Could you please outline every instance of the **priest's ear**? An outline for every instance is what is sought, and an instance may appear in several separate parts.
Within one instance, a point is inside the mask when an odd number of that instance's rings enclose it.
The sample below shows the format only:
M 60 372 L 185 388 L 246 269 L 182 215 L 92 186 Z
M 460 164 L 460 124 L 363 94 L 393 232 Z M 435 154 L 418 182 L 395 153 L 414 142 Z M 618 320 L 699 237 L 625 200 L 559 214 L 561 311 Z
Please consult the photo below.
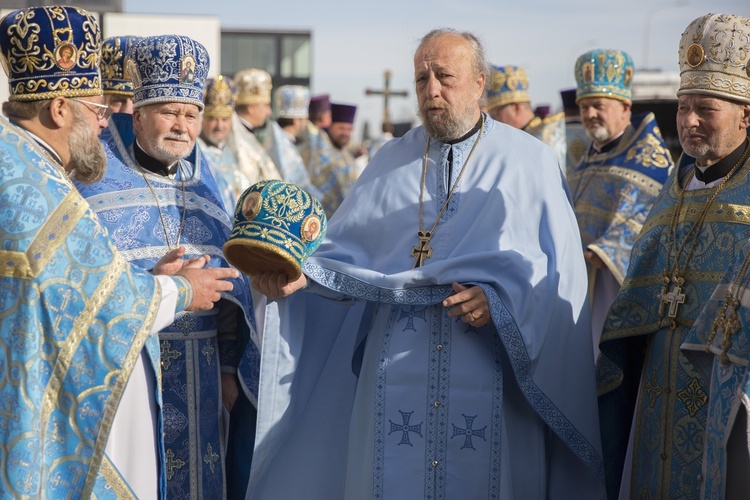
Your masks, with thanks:
M 741 120 L 740 124 L 743 129 L 747 129 L 750 128 L 750 104 L 741 104 Z
M 72 104 L 64 97 L 59 96 L 50 100 L 48 106 L 43 107 L 40 112 L 39 117 L 40 122 L 47 128 L 54 129 L 61 129 L 69 126 L 75 116 Z

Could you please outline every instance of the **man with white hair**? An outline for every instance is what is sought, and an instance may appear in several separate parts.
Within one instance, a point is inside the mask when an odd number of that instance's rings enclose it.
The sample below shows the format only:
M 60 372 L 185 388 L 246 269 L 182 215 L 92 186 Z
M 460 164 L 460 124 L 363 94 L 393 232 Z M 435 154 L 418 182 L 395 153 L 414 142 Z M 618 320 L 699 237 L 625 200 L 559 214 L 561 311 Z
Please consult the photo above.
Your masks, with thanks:
M 158 372 L 160 360 L 157 331 L 173 321 L 176 312 L 209 310 L 232 285 L 220 278 L 237 277 L 233 269 L 200 269 L 206 261 L 202 257 L 192 263 L 176 260 L 177 250 L 152 266 L 154 274 L 180 274 L 172 277 L 157 276 L 127 263 L 94 213 L 72 184 L 70 178 L 84 184 L 100 180 L 106 168 L 106 153 L 97 136 L 106 125 L 107 106 L 103 104 L 99 75 L 100 29 L 93 15 L 77 7 L 45 6 L 12 11 L 0 21 L 0 49 L 10 85 L 10 97 L 2 109 L 8 120 L 0 117 L 0 236 L 3 242 L 0 254 L 0 339 L 3 373 L 0 389 L 0 448 L 3 457 L 0 478 L 0 498 L 108 497 L 114 490 L 146 499 L 158 498 L 166 476 L 162 454 L 160 378 Z M 76 47 L 65 71 L 34 59 L 38 53 L 53 53 L 61 47 Z
M 134 115 L 115 114 L 102 137 L 109 160 L 106 174 L 99 183 L 81 187 L 81 191 L 98 214 L 120 250 L 129 261 L 149 270 L 160 256 L 183 245 L 187 256 L 208 254 L 211 267 L 229 267 L 221 251 L 232 226 L 209 166 L 196 142 L 200 129 L 204 84 L 209 68 L 208 52 L 200 43 L 179 34 L 142 38 L 130 51 L 127 69 L 134 83 Z M 167 495 L 179 498 L 222 498 L 235 478 L 225 471 L 224 411 L 234 413 L 237 408 L 243 409 L 243 426 L 252 428 L 257 391 L 258 351 L 251 296 L 245 276 L 233 280 L 234 288 L 231 294 L 224 294 L 214 309 L 202 314 L 179 314 L 173 323 L 159 333 L 161 344 L 162 396 L 165 408 L 164 439 L 167 474 Z M 252 446 L 252 439 L 240 426 L 230 425 L 230 444 L 247 450 Z M 234 430 L 241 431 L 249 443 L 231 438 Z

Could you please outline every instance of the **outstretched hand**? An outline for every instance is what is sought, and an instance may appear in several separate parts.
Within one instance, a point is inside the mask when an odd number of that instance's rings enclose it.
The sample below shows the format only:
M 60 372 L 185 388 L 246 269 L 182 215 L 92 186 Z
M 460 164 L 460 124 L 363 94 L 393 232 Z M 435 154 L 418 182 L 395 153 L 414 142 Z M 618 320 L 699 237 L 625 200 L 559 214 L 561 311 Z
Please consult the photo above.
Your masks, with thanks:
M 202 260 L 204 262 L 199 266 L 202 267 L 209 261 L 209 256 L 205 255 L 188 259 L 183 259 L 186 249 L 183 245 L 178 248 L 171 250 L 160 259 L 157 262 L 153 268 L 152 274 L 157 275 L 165 275 L 170 276 L 174 275 L 184 267 L 189 264 Z
M 451 285 L 456 293 L 443 301 L 442 305 L 449 308 L 448 315 L 452 318 L 460 316 L 463 321 L 476 328 L 483 326 L 490 322 L 491 318 L 487 299 L 482 288 L 478 286 L 467 287 L 455 282 Z
M 233 290 L 233 284 L 227 279 L 236 278 L 240 275 L 236 269 L 230 268 L 203 268 L 208 263 L 209 257 L 204 255 L 184 265 L 176 274 L 184 277 L 188 279 L 192 285 L 193 295 L 192 302 L 186 309 L 190 311 L 207 310 L 212 309 L 214 304 L 221 298 L 221 292 Z
M 296 281 L 289 282 L 287 273 L 283 271 L 274 271 L 257 274 L 252 277 L 251 286 L 270 299 L 276 299 L 288 296 L 307 285 L 307 278 L 303 273 Z

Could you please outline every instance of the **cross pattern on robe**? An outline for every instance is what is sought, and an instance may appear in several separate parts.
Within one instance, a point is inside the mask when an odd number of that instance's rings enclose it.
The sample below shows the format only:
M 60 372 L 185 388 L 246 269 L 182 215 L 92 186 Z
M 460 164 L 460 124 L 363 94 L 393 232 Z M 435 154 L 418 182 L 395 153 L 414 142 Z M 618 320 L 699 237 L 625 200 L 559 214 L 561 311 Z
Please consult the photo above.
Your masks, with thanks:
M 401 440 L 397 445 L 407 444 L 405 445 L 413 446 L 410 441 L 409 433 L 412 432 L 422 437 L 422 431 L 421 429 L 423 422 L 417 425 L 409 425 L 409 423 L 411 416 L 414 412 L 404 412 L 399 410 L 402 416 L 403 425 L 394 423 L 389 419 L 390 427 L 389 435 L 395 432 L 403 432 Z
M 167 477 L 168 481 L 172 479 L 177 469 L 181 468 L 187 463 L 177 457 L 176 459 L 172 449 L 167 449 L 165 456 L 166 460 Z
M 422 266 L 427 258 L 431 258 L 432 249 L 428 245 L 430 241 L 431 235 L 430 231 L 426 232 L 419 231 L 418 236 L 420 240 L 420 244 L 412 248 L 411 256 L 416 258 L 413 268 L 417 268 Z
M 457 427 L 455 424 L 451 424 L 453 428 L 453 434 L 451 438 L 461 435 L 465 436 L 465 440 L 461 449 L 468 448 L 476 450 L 473 445 L 472 438 L 474 436 L 478 437 L 486 441 L 485 434 L 486 426 L 476 430 L 472 429 L 474 421 L 477 416 L 469 416 L 462 414 L 466 423 L 466 428 Z
M 204 462 L 209 465 L 212 474 L 214 473 L 216 461 L 217 463 L 219 459 L 219 455 L 215 453 L 212 448 L 211 443 L 208 443 L 206 453 L 203 458 Z
M 208 341 L 206 345 L 202 348 L 201 353 L 206 356 L 207 363 L 210 367 L 211 366 L 212 358 L 215 352 L 212 339 L 208 339 Z
M 11 421 L 18 422 L 20 419 L 20 415 L 13 412 L 13 401 L 10 399 L 6 400 L 5 408 L 0 407 L 0 428 L 6 431 L 11 422 Z
M 83 249 L 73 251 L 73 253 L 81 262 L 93 264 L 98 260 L 92 256 L 94 248 L 99 248 L 100 244 L 96 239 L 101 231 L 100 227 L 94 226 L 89 234 L 88 232 L 85 233 L 81 232 L 77 229 L 73 230 L 78 233 L 78 235 L 87 240 L 87 241 Z
M 83 476 L 83 474 L 80 466 L 74 465 L 69 466 L 69 470 L 75 468 L 73 477 L 71 481 L 72 488 L 69 489 L 66 496 L 66 500 L 73 500 L 74 497 L 73 492 L 77 489 L 77 484 Z
M 31 200 L 40 197 L 39 191 L 30 186 L 24 186 L 17 190 L 20 195 L 20 199 L 14 200 L 0 204 L 0 206 L 7 206 L 14 212 L 13 220 L 6 223 L 6 229 L 13 231 L 18 231 L 22 229 L 24 224 L 20 220 L 28 218 L 33 222 L 38 222 L 43 219 L 45 215 L 45 211 L 37 206 Z
M 387 70 L 384 72 L 385 78 L 384 90 L 378 90 L 366 89 L 364 94 L 368 96 L 373 95 L 382 95 L 384 99 L 384 105 L 383 124 L 386 125 L 386 124 L 391 125 L 388 109 L 389 96 L 399 96 L 404 97 L 408 96 L 408 91 L 394 91 L 390 89 L 390 82 L 391 72 Z
M 162 343 L 161 354 L 161 365 L 163 370 L 169 370 L 170 367 L 173 361 L 181 357 L 182 353 L 180 351 L 173 349 L 170 343 Z
M 29 441 L 25 447 L 30 451 L 27 453 L 18 453 L 8 461 L 10 464 L 20 469 L 20 474 L 24 474 L 25 480 L 21 483 L 16 483 L 23 488 L 24 493 L 30 494 L 34 491 L 39 474 L 37 460 L 39 456 L 40 452 L 38 444 L 34 441 Z M 24 460 L 25 457 L 29 460 Z
M 414 317 L 419 318 L 426 321 L 425 315 L 426 307 L 419 309 L 415 306 L 411 306 L 409 310 L 402 310 L 398 321 L 400 321 L 403 319 L 407 319 L 407 323 L 403 331 L 410 330 L 417 332 L 414 323 Z
M 68 313 L 68 307 L 70 302 L 77 302 L 77 298 L 73 298 L 72 291 L 71 289 L 67 289 L 62 295 L 62 300 L 60 306 L 56 307 L 50 303 L 46 304 L 48 309 L 55 313 L 55 320 L 53 324 L 54 330 L 60 330 L 60 323 L 63 319 L 67 319 L 74 323 L 76 319 Z

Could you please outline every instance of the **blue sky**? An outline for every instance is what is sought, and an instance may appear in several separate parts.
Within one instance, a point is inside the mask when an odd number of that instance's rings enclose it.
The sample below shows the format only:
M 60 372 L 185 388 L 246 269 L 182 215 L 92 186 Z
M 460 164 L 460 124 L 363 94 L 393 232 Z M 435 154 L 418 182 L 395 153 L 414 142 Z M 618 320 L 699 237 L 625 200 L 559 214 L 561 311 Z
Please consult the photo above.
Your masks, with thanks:
M 731 13 L 750 17 L 750 2 L 746 0 L 633 0 L 622 2 L 599 0 L 523 0 L 512 2 L 504 0 L 384 0 L 364 3 L 348 0 L 209 0 L 154 1 L 150 0 L 124 0 L 124 11 L 130 13 L 170 13 L 219 16 L 223 28 L 268 29 L 305 29 L 313 32 L 313 93 L 330 93 L 334 101 L 359 105 L 356 134 L 361 134 L 363 120 L 370 121 L 371 130 L 379 130 L 382 114 L 382 98 L 364 96 L 365 88 L 382 88 L 384 70 L 392 70 L 392 87 L 397 90 L 410 90 L 409 98 L 391 98 L 390 111 L 392 120 L 416 119 L 416 101 L 414 97 L 412 56 L 420 37 L 433 28 L 448 27 L 473 32 L 483 41 L 489 62 L 496 65 L 515 64 L 525 68 L 530 78 L 530 94 L 534 105 L 549 104 L 556 110 L 560 107 L 559 90 L 574 86 L 573 65 L 580 54 L 592 48 L 615 48 L 630 52 L 637 70 L 643 67 L 645 57 L 650 68 L 678 71 L 677 51 L 680 35 L 692 20 L 709 12 Z

